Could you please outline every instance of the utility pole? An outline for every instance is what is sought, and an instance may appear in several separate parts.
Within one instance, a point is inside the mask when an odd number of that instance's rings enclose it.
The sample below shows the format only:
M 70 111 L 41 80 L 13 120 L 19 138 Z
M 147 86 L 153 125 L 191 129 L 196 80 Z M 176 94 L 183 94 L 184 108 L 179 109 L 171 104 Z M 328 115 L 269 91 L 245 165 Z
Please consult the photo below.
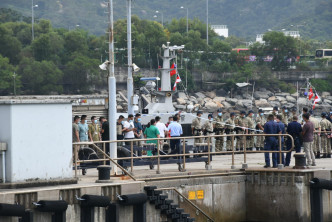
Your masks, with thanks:
M 33 0 L 31 0 L 32 4 L 31 6 L 32 14 L 32 22 L 31 20 L 32 26 L 32 40 L 34 40 L 34 8 L 37 7 L 38 7 L 38 5 L 34 5 Z
M 13 76 L 14 84 L 14 94 L 16 97 L 16 76 L 18 75 L 14 72 Z
M 207 45 L 209 45 L 209 36 L 208 38 L 209 30 L 209 2 L 210 1 L 206 0 L 206 7 L 207 13 L 206 11 L 207 15 L 206 22 L 207 27 L 206 32 Z
M 109 93 L 109 107 L 108 111 L 109 131 L 109 137 L 110 141 L 114 141 L 117 139 L 116 128 L 116 111 L 117 113 L 116 106 L 116 81 L 114 69 L 114 42 L 113 19 L 113 0 L 109 0 L 108 5 L 108 28 L 109 42 L 108 40 L 109 46 L 109 60 L 108 69 L 109 73 L 108 77 Z M 110 156 L 112 159 L 117 158 L 117 143 L 112 143 L 108 144 L 110 145 Z M 111 175 L 115 175 L 117 171 L 117 167 L 115 164 L 111 163 L 112 169 Z
M 128 115 L 130 114 L 134 114 L 133 104 L 133 82 L 132 69 L 133 71 L 132 62 L 132 49 L 131 22 L 131 4 L 132 0 L 127 0 L 127 40 L 128 60 L 128 72 L 127 85 L 127 89 L 128 109 Z

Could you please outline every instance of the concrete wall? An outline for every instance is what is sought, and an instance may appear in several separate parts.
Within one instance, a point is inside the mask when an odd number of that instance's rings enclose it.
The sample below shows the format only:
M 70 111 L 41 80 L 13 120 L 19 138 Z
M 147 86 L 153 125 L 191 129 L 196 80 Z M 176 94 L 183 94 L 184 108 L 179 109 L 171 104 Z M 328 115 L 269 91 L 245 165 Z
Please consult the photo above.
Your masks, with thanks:
M 0 115 L 2 118 L 2 124 L 0 124 L 0 141 L 8 143 L 8 149 L 6 153 L 6 178 L 7 182 L 17 182 L 30 180 L 45 180 L 63 178 L 72 178 L 72 109 L 70 103 L 64 104 L 36 104 L 32 103 L 26 104 L 0 104 Z

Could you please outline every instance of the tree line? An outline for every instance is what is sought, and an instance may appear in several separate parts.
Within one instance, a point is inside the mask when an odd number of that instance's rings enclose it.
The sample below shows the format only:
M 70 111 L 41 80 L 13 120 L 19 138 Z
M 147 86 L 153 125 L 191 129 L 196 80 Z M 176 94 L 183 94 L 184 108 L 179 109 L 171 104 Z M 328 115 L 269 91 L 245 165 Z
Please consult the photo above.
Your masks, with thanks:
M 84 94 L 94 92 L 107 87 L 107 73 L 100 70 L 98 65 L 107 59 L 107 35 L 96 36 L 90 34 L 85 30 L 78 27 L 72 28 L 54 28 L 49 20 L 37 20 L 34 26 L 34 37 L 32 41 L 31 25 L 26 17 L 19 16 L 14 10 L 0 10 L 0 51 L 0 95 L 6 95 L 13 94 L 14 85 L 19 94 Z M 247 58 L 248 54 L 241 54 L 231 49 L 245 47 L 244 39 L 232 36 L 227 38 L 219 37 L 213 30 L 209 29 L 209 43 L 206 42 L 206 25 L 198 19 L 189 20 L 189 31 L 186 33 L 186 19 L 174 19 L 163 26 L 156 21 L 144 20 L 136 16 L 132 16 L 133 61 L 141 68 L 157 69 L 161 64 L 160 55 L 162 45 L 169 41 L 173 45 L 185 45 L 185 50 L 178 55 L 178 64 L 185 68 L 179 70 L 181 75 L 188 71 L 188 90 L 200 89 L 192 82 L 191 74 L 192 70 L 215 72 L 217 76 L 225 72 L 233 72 L 234 76 L 228 80 L 220 79 L 220 82 L 227 82 L 226 87 L 232 88 L 236 82 L 253 80 L 255 76 L 260 75 L 264 77 L 273 70 L 286 70 L 290 64 L 286 62 L 286 59 L 298 56 L 299 40 L 285 36 L 279 32 L 271 32 L 264 35 L 265 45 L 255 44 L 251 47 L 250 53 L 254 53 L 259 59 L 267 55 L 274 55 L 272 62 L 267 63 L 258 59 L 256 62 L 248 63 Z M 115 60 L 117 66 L 125 66 L 127 62 L 127 46 L 126 19 L 121 19 L 116 21 L 114 25 L 115 41 Z M 303 43 L 302 50 L 309 52 L 310 48 L 305 48 Z M 282 86 L 284 83 L 277 83 Z

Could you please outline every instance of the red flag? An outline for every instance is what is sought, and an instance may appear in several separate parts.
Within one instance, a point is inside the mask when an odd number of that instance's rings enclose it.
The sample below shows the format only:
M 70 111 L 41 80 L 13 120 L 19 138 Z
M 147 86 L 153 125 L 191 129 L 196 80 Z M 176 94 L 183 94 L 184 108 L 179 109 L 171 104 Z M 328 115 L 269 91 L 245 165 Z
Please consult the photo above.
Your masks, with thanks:
M 170 72 L 170 76 L 172 76 L 176 74 L 176 65 L 177 64 L 173 63 L 170 68 L 172 69 Z
M 309 95 L 309 99 L 310 101 L 313 96 L 314 95 L 313 92 L 312 88 L 310 88 Z
M 321 102 L 321 100 L 317 94 L 316 95 L 314 99 L 313 110 L 315 108 L 315 104 L 319 102 L 320 100 Z
M 177 77 L 173 87 L 173 91 L 175 91 L 177 84 L 177 83 L 181 82 L 181 80 L 179 74 L 177 74 Z

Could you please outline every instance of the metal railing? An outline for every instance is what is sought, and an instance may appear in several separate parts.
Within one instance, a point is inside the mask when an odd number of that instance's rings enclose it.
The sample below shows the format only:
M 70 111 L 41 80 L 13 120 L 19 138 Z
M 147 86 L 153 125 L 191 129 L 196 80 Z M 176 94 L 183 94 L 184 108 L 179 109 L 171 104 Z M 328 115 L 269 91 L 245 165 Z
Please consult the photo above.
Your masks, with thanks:
M 178 203 L 179 207 L 188 210 L 188 208 L 192 208 L 189 210 L 192 212 L 187 212 L 186 210 L 186 213 L 190 213 L 190 217 L 193 217 L 198 221 L 214 222 L 214 220 L 208 215 L 199 207 L 194 203 L 190 200 L 178 190 L 176 189 L 178 188 L 171 187 L 169 188 L 159 188 L 155 190 L 167 191 L 166 192 L 170 191 L 173 192 L 178 195 Z M 195 216 L 192 215 L 195 214 Z M 183 204 L 186 203 L 188 204 Z
M 279 153 L 279 158 L 280 164 L 282 161 L 282 153 L 292 152 L 294 148 L 294 140 L 292 136 L 288 134 L 227 134 L 225 135 L 211 135 L 203 136 L 181 137 L 160 138 L 146 139 L 117 140 L 111 141 L 83 142 L 73 143 L 74 151 L 74 159 L 75 177 L 77 177 L 77 168 L 78 164 L 83 163 L 87 163 L 104 161 L 110 161 L 122 170 L 123 173 L 129 176 L 132 180 L 137 180 L 132 174 L 134 170 L 134 159 L 157 159 L 157 169 L 156 173 L 159 174 L 160 172 L 160 158 L 180 157 L 182 161 L 183 169 L 184 171 L 186 168 L 186 158 L 192 156 L 208 156 L 206 164 L 209 167 L 211 163 L 211 156 L 218 154 L 232 154 L 232 169 L 236 168 L 235 167 L 235 154 L 243 154 L 243 164 L 247 164 L 247 153 Z M 279 150 L 246 151 L 246 138 L 244 138 L 249 136 L 278 137 L 279 141 Z M 105 151 L 106 143 L 117 143 L 120 142 L 130 142 L 130 157 L 111 158 Z M 134 142 L 145 141 L 150 141 L 152 140 L 157 140 L 157 155 L 151 156 L 134 156 Z M 174 139 L 178 139 L 182 140 L 182 153 L 174 154 L 160 155 L 160 140 L 172 140 Z M 89 160 L 78 160 L 77 155 L 78 153 L 79 145 L 90 145 L 103 154 L 103 159 Z M 198 138 L 203 138 L 207 139 L 207 152 L 191 153 L 187 153 L 185 148 L 186 144 L 186 140 L 191 139 L 195 139 Z M 232 151 L 225 151 L 211 152 L 211 138 L 217 138 L 219 137 L 231 137 Z M 243 137 L 244 142 L 243 147 L 243 151 L 239 150 L 239 151 L 234 150 L 235 140 L 236 137 Z M 291 141 L 291 149 L 286 151 L 282 149 L 282 137 L 288 137 Z M 124 167 L 116 162 L 120 160 L 130 160 L 130 172 Z M 102 144 L 103 149 L 102 149 L 95 144 Z

